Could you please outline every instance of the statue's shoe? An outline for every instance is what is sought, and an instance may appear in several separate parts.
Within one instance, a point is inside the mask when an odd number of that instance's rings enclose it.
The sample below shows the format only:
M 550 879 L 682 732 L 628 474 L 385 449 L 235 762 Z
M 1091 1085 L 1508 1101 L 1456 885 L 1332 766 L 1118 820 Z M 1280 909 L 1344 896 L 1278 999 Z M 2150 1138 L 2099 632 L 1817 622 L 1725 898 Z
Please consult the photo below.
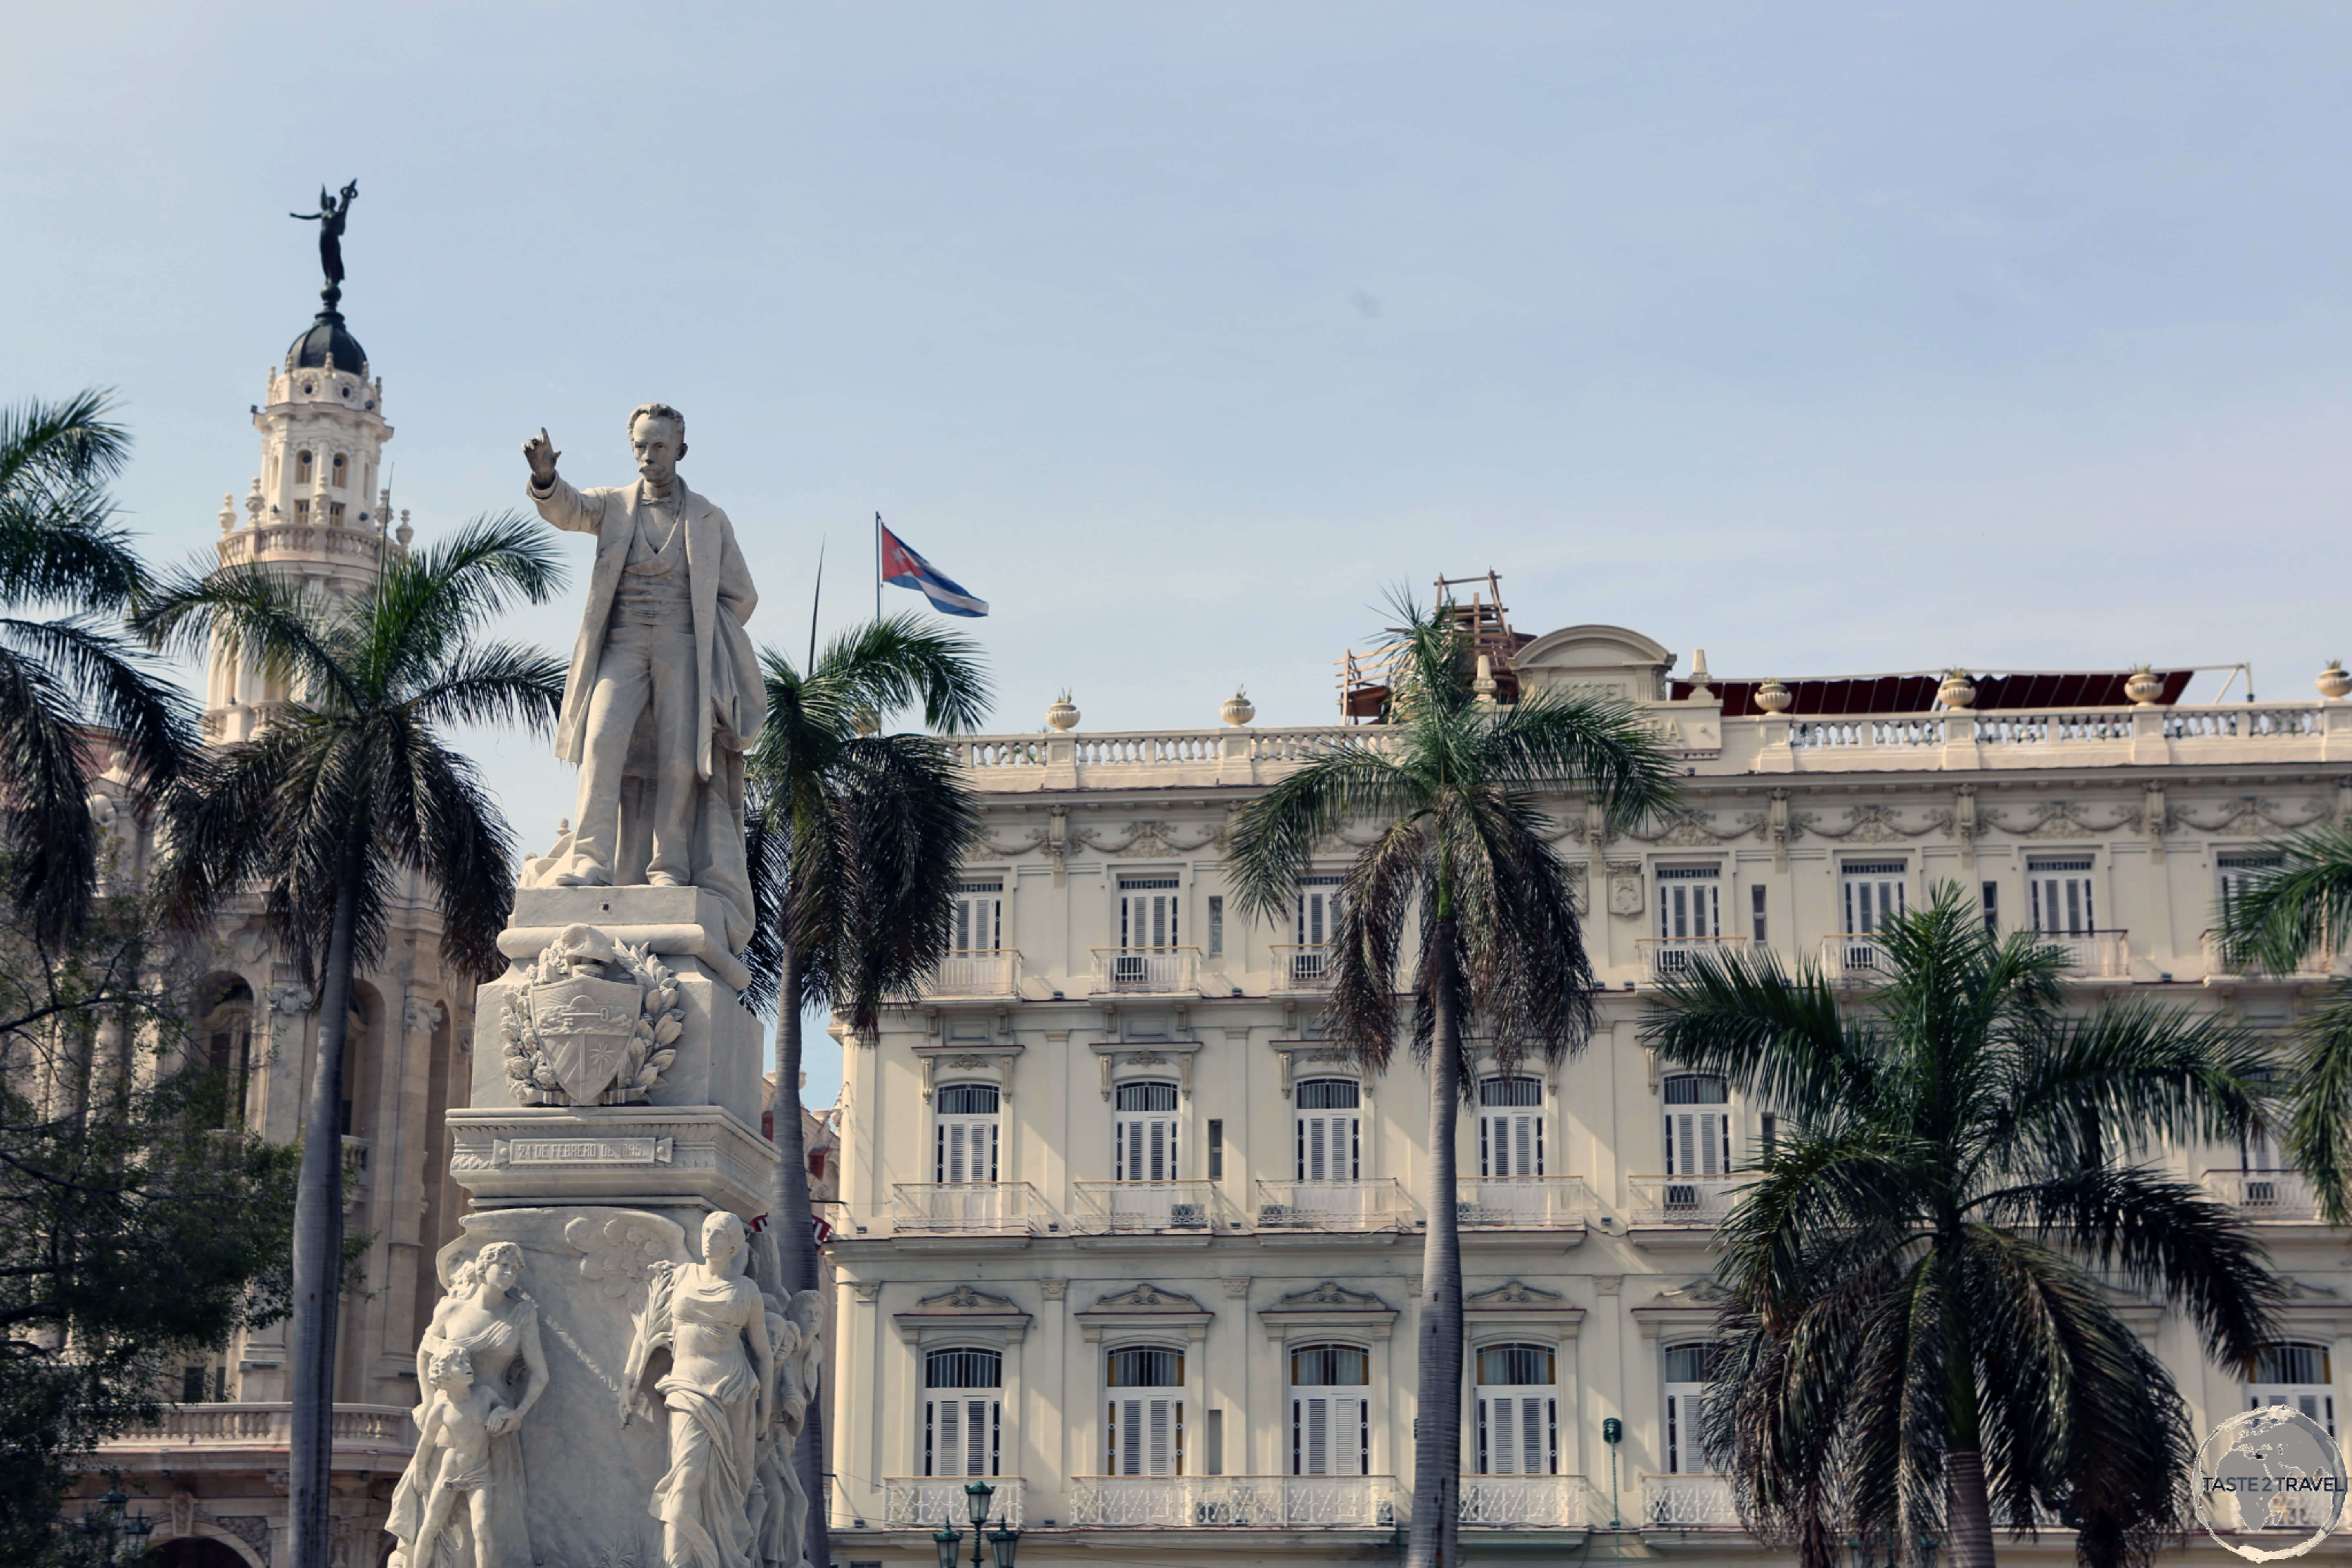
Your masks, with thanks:
M 611 885 L 609 874 L 600 869 L 592 868 L 586 870 L 560 872 L 550 879 L 550 885 L 559 887 L 604 887 Z

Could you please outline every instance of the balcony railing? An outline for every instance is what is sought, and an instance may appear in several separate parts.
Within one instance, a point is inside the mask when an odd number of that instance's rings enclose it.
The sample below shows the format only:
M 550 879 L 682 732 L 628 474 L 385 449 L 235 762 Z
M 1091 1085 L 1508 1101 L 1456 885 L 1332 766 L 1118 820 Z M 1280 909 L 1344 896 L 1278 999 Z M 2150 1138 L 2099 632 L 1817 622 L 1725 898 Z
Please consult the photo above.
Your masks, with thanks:
M 1257 1180 L 1258 1206 L 1255 1223 L 1259 1231 L 1345 1232 L 1410 1231 L 1424 1215 L 1420 1206 L 1395 1179 L 1356 1181 L 1276 1181 Z
M 1168 1477 L 1086 1476 L 1071 1478 L 1069 1497 L 1070 1524 L 1080 1527 L 1172 1528 L 1258 1527 L 1392 1530 L 1408 1512 L 1395 1477 L 1384 1476 L 1188 1476 Z
M 896 1236 L 950 1235 L 1044 1235 L 1063 1230 L 1062 1216 L 1045 1202 L 1034 1186 L 1025 1183 L 971 1183 L 963 1184 L 896 1184 L 893 1189 L 892 1223 Z
M 2217 978 L 2231 977 L 2242 978 L 2264 976 L 2270 973 L 2250 958 L 2232 959 L 2224 950 L 2216 934 L 2209 930 L 2200 938 L 2208 976 Z M 2314 979 L 2329 977 L 2337 972 L 2341 955 L 2332 952 L 2323 951 L 2305 954 L 2287 975 L 2275 978 Z
M 290 1440 L 290 1405 L 282 1402 L 229 1402 L 163 1405 L 156 1425 L 132 1424 L 100 1447 L 105 1449 L 233 1449 L 285 1447 Z M 333 1411 L 331 1431 L 336 1447 L 407 1453 L 413 1447 L 416 1430 L 405 1407 L 339 1404 Z
M 1893 962 L 1874 934 L 1841 934 L 1824 938 L 1821 949 L 1821 967 L 1830 980 L 1842 984 L 1876 984 L 1885 982 L 1893 973 Z
M 1712 1227 L 1727 1215 L 1747 1176 L 1719 1174 L 1716 1175 L 1632 1175 L 1627 1178 L 1632 1195 L 1632 1223 L 1640 1226 Z
M 2265 1169 L 2262 1170 L 2209 1170 L 2203 1173 L 2203 1185 L 2219 1201 L 2237 1210 L 2241 1216 L 2251 1221 L 2281 1223 L 2313 1222 L 2319 1216 L 2315 1198 L 2308 1180 L 2299 1173 L 2289 1170 Z
M 1595 1521 L 1595 1491 L 1581 1475 L 1463 1475 L 1460 1484 L 1459 1523 L 1465 1528 L 1499 1528 L 1570 1530 L 1590 1529 Z
M 1328 991 L 1333 983 L 1332 965 L 1336 951 L 1332 943 L 1274 945 L 1271 950 L 1273 961 L 1272 989 L 1277 993 L 1311 993 Z
M 1009 996 L 1017 994 L 1021 956 L 1017 950 L 992 949 L 952 950 L 941 960 L 930 994 L 938 996 Z
M 1642 1477 L 1643 1526 L 1647 1529 L 1690 1529 L 1733 1530 L 1742 1529 L 1727 1477 L 1714 1474 L 1652 1474 Z
M 1663 981 L 1680 977 L 1690 973 L 1695 960 L 1705 954 L 1719 963 L 1745 958 L 1756 945 L 1751 938 L 1733 936 L 1706 938 L 1637 939 L 1643 973 L 1651 981 Z
M 885 1527 L 939 1529 L 943 1519 L 962 1529 L 970 1517 L 965 1488 L 972 1479 L 985 1479 L 994 1489 L 992 1516 L 1016 1529 L 1024 1527 L 1024 1480 L 1018 1476 L 992 1476 L 982 1478 L 951 1477 L 884 1477 L 884 1522 Z
M 2037 943 L 2058 949 L 2064 957 L 2069 973 L 2084 977 L 2126 977 L 2129 973 L 2128 931 L 2119 929 L 2068 933 L 2036 933 Z
M 1095 966 L 1092 991 L 1094 994 L 1175 994 L 1197 992 L 1198 949 L 1191 946 L 1099 948 L 1092 950 Z
M 1245 1227 L 1242 1212 L 1218 1190 L 1216 1184 L 1203 1181 L 1075 1182 L 1071 1229 L 1085 1236 L 1116 1234 L 1202 1236 L 1239 1232 Z
M 1460 1227 L 1479 1229 L 1582 1228 L 1597 1207 L 1594 1195 L 1579 1176 L 1533 1176 L 1529 1177 L 1469 1178 L 1457 1180 L 1457 1224 Z

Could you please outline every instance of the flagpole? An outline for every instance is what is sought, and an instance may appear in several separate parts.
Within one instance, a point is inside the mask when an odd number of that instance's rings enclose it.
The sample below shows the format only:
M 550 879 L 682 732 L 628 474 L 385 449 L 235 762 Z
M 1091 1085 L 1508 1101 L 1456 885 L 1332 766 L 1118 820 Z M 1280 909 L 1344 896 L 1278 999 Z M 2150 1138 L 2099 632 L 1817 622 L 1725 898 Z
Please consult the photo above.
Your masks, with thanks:
M 876 572 L 876 620 L 880 620 L 882 614 L 880 589 L 882 585 L 882 520 L 878 510 L 875 514 L 874 532 Z

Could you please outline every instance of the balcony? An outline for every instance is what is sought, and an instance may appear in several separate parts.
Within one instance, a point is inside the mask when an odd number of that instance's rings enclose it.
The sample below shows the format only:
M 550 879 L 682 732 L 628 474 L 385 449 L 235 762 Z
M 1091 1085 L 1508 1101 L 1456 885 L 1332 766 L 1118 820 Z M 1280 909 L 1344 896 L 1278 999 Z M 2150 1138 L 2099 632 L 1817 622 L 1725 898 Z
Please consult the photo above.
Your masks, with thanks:
M 1757 945 L 1750 937 L 1637 939 L 1643 974 L 1653 983 L 1679 978 L 1690 973 L 1695 961 L 1705 954 L 1720 963 L 1745 959 Z
M 1894 963 L 1874 935 L 1848 933 L 1823 938 L 1821 952 L 1821 967 L 1825 976 L 1834 984 L 1850 985 L 1881 984 L 1892 977 Z
M 950 951 L 940 963 L 929 994 L 936 997 L 992 997 L 1015 995 L 1018 991 L 1021 954 L 1017 950 L 973 949 Z
M 1652 1474 L 1642 1477 L 1642 1526 L 1645 1529 L 1695 1529 L 1733 1531 L 1742 1529 L 1728 1477 L 1712 1474 Z
M 1090 994 L 1145 995 L 1197 994 L 1198 949 L 1192 946 L 1094 948 L 1094 970 Z
M 2208 982 L 2257 978 L 2311 980 L 2329 978 L 2337 973 L 2341 954 L 2330 952 L 2306 953 L 2289 974 L 2275 976 L 2250 959 L 2233 959 L 2223 951 L 2215 932 L 2207 930 L 2200 938 Z
M 2129 973 L 2128 931 L 2117 929 L 2069 933 L 2036 933 L 2039 944 L 2057 949 L 2064 958 L 2068 974 L 2086 978 L 2127 978 Z
M 1245 1226 L 1243 1213 L 1211 1183 L 1203 1181 L 1075 1182 L 1070 1227 L 1080 1235 L 1163 1235 L 1197 1237 L 1240 1232 Z
M 893 1186 L 892 1223 L 895 1236 L 1037 1236 L 1062 1231 L 1062 1218 L 1028 1183 L 968 1183 L 964 1184 L 898 1184 Z
M 1407 1507 L 1395 1478 L 1389 1476 L 1239 1476 L 1173 1477 L 1085 1476 L 1071 1478 L 1068 1523 L 1077 1527 L 1140 1528 L 1302 1528 L 1390 1530 L 1406 1517 Z
M 884 1477 L 884 1523 L 885 1527 L 938 1529 L 944 1519 L 959 1528 L 966 1527 L 970 1511 L 964 1488 L 973 1479 L 985 1479 L 995 1490 L 992 1500 L 992 1515 L 1016 1530 L 1024 1526 L 1024 1484 L 1022 1477 Z
M 1747 1177 L 1721 1173 L 1716 1175 L 1631 1175 L 1627 1179 L 1632 1196 L 1631 1225 L 1712 1228 L 1727 1215 Z
M 2315 1223 L 2319 1217 L 2315 1194 L 2306 1178 L 2292 1170 L 2207 1170 L 2202 1174 L 2203 1186 L 2217 1201 L 2234 1209 L 2242 1218 L 2259 1223 Z
M 1459 1524 L 1465 1528 L 1585 1530 L 1592 1527 L 1595 1517 L 1595 1492 L 1583 1477 L 1572 1475 L 1463 1475 L 1460 1481 Z
M 280 1401 L 164 1405 L 154 1426 L 135 1423 L 98 1447 L 97 1455 L 104 1464 L 191 1472 L 203 1468 L 247 1466 L 274 1453 L 280 1464 L 290 1440 L 290 1405 Z M 341 1472 L 396 1471 L 413 1449 L 416 1431 L 406 1408 L 340 1403 L 332 1413 L 333 1468 Z
M 1272 1181 L 1257 1180 L 1258 1205 L 1255 1226 L 1261 1232 L 1410 1232 L 1424 1218 L 1422 1208 L 1395 1179 L 1362 1181 Z
M 1273 969 L 1271 987 L 1276 994 L 1322 993 L 1330 990 L 1335 951 L 1332 943 L 1309 944 L 1276 944 L 1271 948 Z
M 1463 1229 L 1585 1229 L 1597 1205 L 1595 1196 L 1579 1176 L 1535 1176 L 1462 1179 L 1457 1181 L 1457 1225 Z

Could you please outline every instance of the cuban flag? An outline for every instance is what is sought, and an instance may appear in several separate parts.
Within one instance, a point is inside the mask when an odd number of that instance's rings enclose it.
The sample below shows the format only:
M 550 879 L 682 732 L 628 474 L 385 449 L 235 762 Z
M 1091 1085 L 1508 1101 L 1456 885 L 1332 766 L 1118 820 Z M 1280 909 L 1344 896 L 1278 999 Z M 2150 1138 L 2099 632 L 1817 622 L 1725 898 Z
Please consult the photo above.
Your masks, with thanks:
M 885 526 L 877 514 L 876 521 L 880 542 L 880 577 L 884 583 L 922 592 L 935 610 L 949 615 L 970 617 L 984 616 L 990 612 L 988 604 L 940 573 Z

